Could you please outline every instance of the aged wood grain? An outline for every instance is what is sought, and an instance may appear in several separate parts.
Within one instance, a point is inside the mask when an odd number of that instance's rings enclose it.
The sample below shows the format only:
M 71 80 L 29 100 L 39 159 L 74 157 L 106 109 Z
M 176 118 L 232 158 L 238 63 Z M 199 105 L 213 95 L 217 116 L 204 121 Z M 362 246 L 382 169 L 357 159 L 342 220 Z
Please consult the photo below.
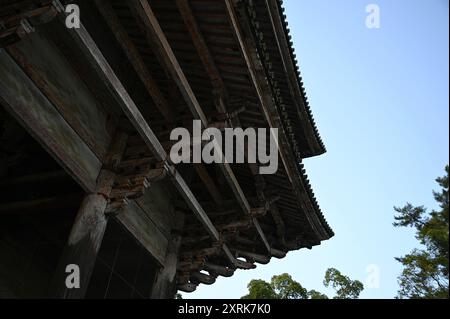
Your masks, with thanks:
M 111 137 L 107 129 L 107 115 L 101 108 L 86 86 L 80 79 L 61 53 L 56 49 L 55 45 L 51 42 L 41 33 L 34 33 L 14 46 L 11 46 L 8 50 L 15 60 L 20 64 L 22 68 L 55 106 L 64 118 L 79 135 L 97 156 L 102 160 L 106 153 Z
M 99 173 L 101 165 L 100 161 L 68 123 L 64 119 L 61 115 L 7 53 L 4 51 L 0 53 L 0 97 L 4 103 L 2 103 L 11 114 L 17 118 L 24 126 L 77 181 L 84 190 L 90 192 L 95 189 L 96 179 Z
M 163 265 L 168 243 L 168 240 L 148 217 L 142 209 L 134 202 L 130 202 L 130 204 L 123 207 L 121 211 L 117 214 L 117 218 L 152 255 Z

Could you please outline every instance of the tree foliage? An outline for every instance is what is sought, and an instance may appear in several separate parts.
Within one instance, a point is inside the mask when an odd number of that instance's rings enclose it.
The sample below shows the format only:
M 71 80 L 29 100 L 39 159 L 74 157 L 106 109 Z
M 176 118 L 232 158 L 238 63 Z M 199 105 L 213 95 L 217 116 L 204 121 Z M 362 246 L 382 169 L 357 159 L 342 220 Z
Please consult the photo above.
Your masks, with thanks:
M 252 280 L 248 285 L 249 293 L 241 299 L 329 299 L 326 295 L 314 290 L 309 291 L 296 281 L 288 274 L 285 273 L 280 275 L 272 277 L 270 283 L 263 280 Z M 334 288 L 337 288 L 337 293 L 335 298 L 349 298 L 348 296 L 357 298 L 363 289 L 362 283 L 358 281 L 353 281 L 333 268 L 327 270 L 324 282 Z
M 251 280 L 247 287 L 248 287 L 249 291 L 249 294 L 241 298 L 244 299 L 279 299 L 271 285 L 271 284 L 263 280 Z
M 278 276 L 273 276 L 271 282 L 271 286 L 279 299 L 307 299 L 308 295 L 308 291 L 300 285 L 301 284 L 294 280 L 292 278 L 289 274 L 285 273 Z
M 449 174 L 449 166 L 445 166 L 446 176 L 437 178 L 436 181 L 442 189 L 438 192 L 433 192 L 434 198 L 439 204 L 439 209 L 428 213 L 426 208 L 422 206 L 416 207 L 409 203 L 401 208 L 395 207 L 397 214 L 395 218 L 394 226 L 399 227 L 411 227 L 416 229 L 416 238 L 424 248 L 420 249 L 415 249 L 410 253 L 402 257 L 396 258 L 404 267 L 402 274 L 398 277 L 400 288 L 398 294 L 398 298 L 448 298 L 449 278 L 449 253 L 448 249 L 449 239 L 449 200 L 448 196 Z
M 326 295 L 319 292 L 315 290 L 310 290 L 308 293 L 309 300 L 310 299 L 328 299 L 328 295 L 327 297 Z
M 325 288 L 330 286 L 336 290 L 336 295 L 333 299 L 357 299 L 364 288 L 363 284 L 357 280 L 352 280 L 348 277 L 339 273 L 341 272 L 334 268 L 329 268 L 326 272 L 324 282 L 323 281 Z

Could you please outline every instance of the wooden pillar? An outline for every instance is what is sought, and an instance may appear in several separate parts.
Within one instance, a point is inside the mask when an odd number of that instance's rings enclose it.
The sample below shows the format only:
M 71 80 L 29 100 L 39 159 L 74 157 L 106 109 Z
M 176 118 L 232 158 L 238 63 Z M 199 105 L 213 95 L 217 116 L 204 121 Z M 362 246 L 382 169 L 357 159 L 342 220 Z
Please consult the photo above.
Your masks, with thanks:
M 95 263 L 97 254 L 100 248 L 107 222 L 104 212 L 107 204 L 106 198 L 100 194 L 89 194 L 84 198 L 73 226 L 66 246 L 54 277 L 54 292 L 52 297 L 73 299 L 84 298 Z M 66 284 L 66 280 L 70 274 L 66 272 L 68 265 L 76 265 L 79 269 L 80 281 L 79 288 L 68 288 Z
M 177 291 L 177 286 L 176 277 L 178 258 L 178 254 L 182 239 L 181 232 L 184 222 L 184 212 L 176 212 L 175 215 L 176 224 L 174 226 L 172 233 L 172 239 L 168 246 L 164 264 L 157 276 L 153 288 L 152 287 L 151 299 L 173 299 Z
M 82 202 L 69 236 L 68 241 L 61 257 L 55 273 L 51 287 L 50 296 L 55 298 L 74 299 L 80 299 L 85 297 L 89 283 L 95 264 L 97 255 L 106 229 L 107 219 L 105 212 L 116 175 L 114 172 L 119 164 L 127 142 L 128 136 L 122 132 L 118 132 L 113 140 L 105 160 L 105 163 L 98 177 L 95 192 L 87 195 Z M 68 276 L 76 276 L 79 270 L 79 287 L 73 287 L 67 284 Z M 76 272 L 73 271 L 75 265 Z

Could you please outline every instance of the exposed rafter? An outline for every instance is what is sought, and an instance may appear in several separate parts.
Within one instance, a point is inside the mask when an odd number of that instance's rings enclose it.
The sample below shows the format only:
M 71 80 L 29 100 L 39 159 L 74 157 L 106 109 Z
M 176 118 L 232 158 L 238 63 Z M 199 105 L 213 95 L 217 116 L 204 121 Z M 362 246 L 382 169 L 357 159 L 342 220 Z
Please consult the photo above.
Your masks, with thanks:
M 78 45 L 92 66 L 107 85 L 113 95 L 116 99 L 123 111 L 157 159 L 162 162 L 171 178 L 172 182 L 213 240 L 217 242 L 221 240 L 218 232 L 192 192 L 180 174 L 174 166 L 167 161 L 167 154 L 156 136 L 144 118 L 131 97 L 108 63 L 103 55 L 83 25 L 81 23 L 79 28 L 68 29 L 70 34 Z M 228 259 L 233 266 L 240 268 L 248 267 L 250 266 L 235 258 L 231 253 L 226 244 L 222 244 L 222 249 Z M 59 1 L 55 0 L 54 3 L 58 10 L 61 23 L 64 24 L 65 20 L 64 8 Z
M 159 89 L 157 84 L 147 67 L 137 48 L 126 32 L 115 13 L 113 8 L 108 0 L 95 0 L 95 3 L 104 19 L 115 36 L 117 41 L 122 48 L 140 79 L 160 112 L 164 117 L 165 120 L 170 123 L 174 121 L 173 111 L 167 100 Z
M 116 38 L 117 41 L 133 66 L 144 85 L 146 89 L 161 113 L 164 117 L 166 123 L 171 123 L 174 121 L 173 110 L 169 102 L 159 88 L 157 83 L 153 78 L 137 47 L 128 35 L 126 31 L 120 22 L 109 1 L 105 0 L 95 0 L 95 3 L 106 22 Z M 214 183 L 211 177 L 203 164 L 197 164 L 195 168 L 199 176 L 204 183 L 208 185 L 207 189 L 216 203 L 220 205 L 223 200 Z
M 207 45 L 191 8 L 187 0 L 176 0 L 177 6 L 188 30 L 198 54 L 210 78 L 211 82 L 217 93 L 216 102 L 216 107 L 219 112 L 226 113 L 227 109 L 225 102 L 226 93 L 227 91 L 225 85 Z M 233 191 L 238 202 L 245 213 L 250 213 L 250 206 L 230 166 L 226 163 L 220 165 L 224 175 Z M 269 243 L 256 218 L 254 217 L 252 221 L 261 239 L 269 253 L 272 251 Z M 209 123 L 203 123 L 206 127 Z M 202 112 L 200 105 L 198 106 Z

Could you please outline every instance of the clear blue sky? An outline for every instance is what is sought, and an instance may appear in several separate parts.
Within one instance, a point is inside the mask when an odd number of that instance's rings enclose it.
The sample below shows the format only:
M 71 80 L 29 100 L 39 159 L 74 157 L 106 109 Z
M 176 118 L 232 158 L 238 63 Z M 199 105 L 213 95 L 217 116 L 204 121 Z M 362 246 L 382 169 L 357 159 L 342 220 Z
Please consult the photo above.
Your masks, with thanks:
M 221 278 L 212 286 L 201 285 L 194 294 L 184 294 L 184 298 L 238 298 L 247 293 L 246 285 L 252 279 L 270 280 L 273 275 L 288 272 L 305 287 L 333 294 L 322 286 L 324 271 L 329 267 L 335 267 L 348 276 L 366 282 L 366 266 L 376 264 L 380 271 L 380 288 L 366 289 L 360 297 L 367 298 L 393 298 L 397 290 L 397 276 L 403 268 L 393 259 L 408 252 L 417 245 L 412 231 L 393 228 L 393 206 L 400 206 L 409 201 L 414 204 L 435 207 L 431 191 L 436 188 L 435 178 L 443 174 L 444 166 L 449 162 L 449 101 L 448 0 L 368 0 L 285 0 L 284 4 L 307 94 L 320 132 L 328 151 L 325 155 L 305 160 L 305 165 L 316 195 L 328 221 L 336 233 L 335 237 L 312 249 L 292 252 L 283 260 L 273 259 L 269 264 L 250 271 L 239 271 L 231 278 Z M 366 5 L 372 3 L 379 5 L 381 18 L 379 29 L 369 29 L 365 27 Z

